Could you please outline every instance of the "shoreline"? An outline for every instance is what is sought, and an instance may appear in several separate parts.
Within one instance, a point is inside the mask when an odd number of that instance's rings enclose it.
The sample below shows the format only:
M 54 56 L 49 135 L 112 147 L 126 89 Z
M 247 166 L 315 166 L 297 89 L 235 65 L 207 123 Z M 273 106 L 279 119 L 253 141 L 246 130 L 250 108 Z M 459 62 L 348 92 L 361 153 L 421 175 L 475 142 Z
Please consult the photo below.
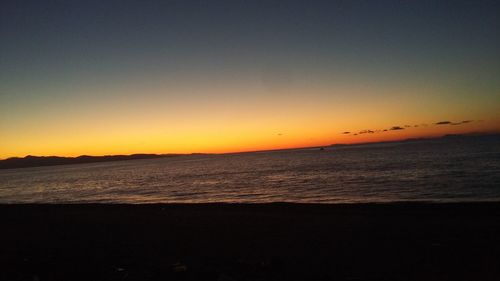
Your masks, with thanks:
M 249 204 L 224 203 L 192 204 L 0 204 L 0 218 L 4 226 L 1 232 L 0 262 L 5 266 L 0 273 L 1 280 L 101 280 L 499 280 L 500 273 L 500 202 L 443 203 L 397 202 L 392 203 L 338 204 L 277 203 Z
M 181 207 L 196 206 L 200 207 L 233 206 L 237 206 L 241 207 L 248 206 L 259 206 L 263 207 L 282 206 L 300 206 L 313 208 L 316 207 L 352 207 L 359 208 L 373 206 L 396 206 L 400 205 L 413 206 L 425 206 L 429 207 L 442 205 L 453 206 L 460 206 L 464 205 L 468 206 L 481 205 L 500 205 L 500 199 L 496 199 L 486 200 L 482 199 L 472 200 L 442 200 L 411 200 L 389 201 L 369 201 L 365 202 L 361 201 L 345 202 L 347 201 L 335 202 L 312 202 L 290 201 L 250 202 L 240 201 L 192 202 L 144 202 L 140 201 L 136 202 L 94 201 L 82 201 L 66 202 L 62 201 L 30 202 L 15 201 L 9 202 L 0 202 L 0 208 L 3 206 L 20 206 L 29 207 L 56 206 L 67 207 L 72 206 L 79 207 L 102 206 L 127 206 L 131 207 L 136 206 L 160 206 Z

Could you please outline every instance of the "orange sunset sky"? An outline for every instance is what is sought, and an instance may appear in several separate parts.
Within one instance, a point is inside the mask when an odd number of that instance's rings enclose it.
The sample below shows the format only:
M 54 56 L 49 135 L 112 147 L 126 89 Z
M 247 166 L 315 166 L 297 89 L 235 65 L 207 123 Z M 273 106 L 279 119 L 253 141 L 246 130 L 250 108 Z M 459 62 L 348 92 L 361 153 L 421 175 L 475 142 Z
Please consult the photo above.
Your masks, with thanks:
M 470 7 L 465 3 L 450 5 L 443 3 L 431 7 L 409 4 L 395 14 L 382 4 L 374 6 L 368 2 L 328 2 L 311 5 L 293 1 L 286 5 L 275 5 L 258 1 L 254 3 L 224 2 L 223 7 L 188 1 L 155 2 L 145 5 L 126 1 L 120 5 L 111 3 L 85 2 L 68 5 L 54 2 L 50 5 L 35 3 L 21 9 L 14 4 L 1 9 L 0 82 L 0 159 L 30 155 L 52 155 L 63 156 L 147 153 L 216 153 L 273 149 L 439 136 L 446 134 L 500 131 L 500 106 L 498 16 L 481 5 Z M 397 125 L 403 130 L 388 130 Z M 451 124 L 435 125 L 446 120 Z

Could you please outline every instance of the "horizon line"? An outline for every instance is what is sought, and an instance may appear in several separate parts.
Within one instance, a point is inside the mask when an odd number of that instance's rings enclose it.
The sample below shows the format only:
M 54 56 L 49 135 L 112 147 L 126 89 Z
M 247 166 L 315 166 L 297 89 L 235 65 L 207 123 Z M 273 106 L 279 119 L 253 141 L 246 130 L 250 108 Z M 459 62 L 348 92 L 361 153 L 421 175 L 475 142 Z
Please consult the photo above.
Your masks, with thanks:
M 215 153 L 215 152 L 210 153 L 206 152 L 178 153 L 173 152 L 169 153 L 142 153 L 120 154 L 111 154 L 95 155 L 83 154 L 76 156 L 39 155 L 33 155 L 29 154 L 24 156 L 13 156 L 5 158 L 1 158 L 0 161 L 4 161 L 10 159 L 23 159 L 29 157 L 37 157 L 41 158 L 48 157 L 68 158 L 73 159 L 81 157 L 102 157 L 125 156 L 143 155 L 160 156 L 177 156 L 200 155 L 216 155 L 237 154 L 250 153 L 267 152 L 280 151 L 304 149 L 321 148 L 336 146 L 343 146 L 360 145 L 382 143 L 389 143 L 407 141 L 416 140 L 437 139 L 449 136 L 478 136 L 495 135 L 500 134 L 500 131 L 485 131 L 483 132 L 474 132 L 459 134 L 445 134 L 437 136 L 424 136 L 416 138 L 403 138 L 391 140 L 345 143 L 334 143 L 325 145 L 311 146 L 300 147 L 280 148 L 274 149 L 252 150 L 239 151 Z

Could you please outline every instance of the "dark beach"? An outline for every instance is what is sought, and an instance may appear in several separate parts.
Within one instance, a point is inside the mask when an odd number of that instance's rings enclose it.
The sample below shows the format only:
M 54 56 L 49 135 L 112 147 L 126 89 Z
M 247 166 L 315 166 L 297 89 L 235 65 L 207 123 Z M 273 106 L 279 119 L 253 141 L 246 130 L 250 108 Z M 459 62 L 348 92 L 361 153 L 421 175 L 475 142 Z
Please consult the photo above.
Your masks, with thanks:
M 500 203 L 429 204 L 417 203 L 328 205 L 280 204 L 193 204 L 133 205 L 0 205 L 1 230 L 0 280 L 500 280 Z

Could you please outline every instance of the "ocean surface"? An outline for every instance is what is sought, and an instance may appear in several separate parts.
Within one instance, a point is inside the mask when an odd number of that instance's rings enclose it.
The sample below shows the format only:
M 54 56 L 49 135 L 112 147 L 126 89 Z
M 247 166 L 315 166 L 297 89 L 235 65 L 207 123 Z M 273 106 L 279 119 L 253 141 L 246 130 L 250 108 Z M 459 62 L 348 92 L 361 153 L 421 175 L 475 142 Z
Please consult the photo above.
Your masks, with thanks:
M 416 201 L 500 201 L 500 138 L 450 138 L 412 142 L 371 144 L 363 145 L 291 150 L 218 155 L 191 155 L 166 158 L 55 166 L 0 170 L 0 203 L 71 203 L 94 202 L 130 203 L 203 202 L 301 202 L 334 203 Z

